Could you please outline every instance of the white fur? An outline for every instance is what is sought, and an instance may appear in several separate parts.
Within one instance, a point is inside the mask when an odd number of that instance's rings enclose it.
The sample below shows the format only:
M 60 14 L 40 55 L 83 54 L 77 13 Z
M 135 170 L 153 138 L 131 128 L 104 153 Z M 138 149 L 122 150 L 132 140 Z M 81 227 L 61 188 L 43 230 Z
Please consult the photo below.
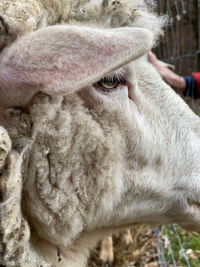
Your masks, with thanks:
M 200 146 L 200 120 L 171 88 L 165 84 L 151 64 L 147 62 L 145 54 L 152 45 L 152 33 L 155 37 L 159 31 L 152 29 L 156 17 L 146 12 L 146 6 L 143 1 L 117 1 L 121 5 L 123 17 L 118 13 L 120 8 L 108 1 L 91 1 L 90 5 L 84 1 L 64 1 L 58 1 L 53 10 L 46 3 L 39 11 L 46 9 L 48 16 L 55 19 L 56 10 L 62 11 L 62 3 L 68 3 L 65 8 L 67 15 L 65 19 L 74 25 L 64 26 L 48 27 L 20 38 L 10 46 L 4 49 L 0 57 L 0 94 L 7 100 L 7 105 L 1 107 L 1 115 L 9 136 L 4 128 L 0 128 L 1 140 L 0 146 L 1 172 L 0 188 L 1 198 L 0 208 L 1 220 L 0 264 L 8 266 L 67 266 L 72 267 L 85 266 L 90 249 L 98 239 L 136 223 L 161 223 L 176 222 L 187 228 L 199 230 L 200 220 L 200 212 L 198 206 L 188 204 L 188 198 L 199 204 L 200 179 L 200 160 L 199 156 Z M 106 93 L 95 82 L 105 74 L 105 68 L 109 75 L 125 75 L 125 81 Z M 110 31 L 102 29 L 112 26 L 130 26 L 129 19 L 138 26 L 150 29 L 117 29 Z M 138 20 L 131 17 L 133 7 L 138 8 L 138 14 L 143 14 Z M 12 100 L 19 94 L 23 101 L 17 103 L 17 108 Z M 73 37 L 80 45 L 74 54 Z M 74 26 L 78 20 L 77 25 L 91 22 L 91 26 L 84 27 Z M 61 263 L 58 263 L 57 246 L 61 252 Z M 76 11 L 81 8 L 85 8 L 85 15 L 81 15 Z M 101 19 L 102 12 L 109 19 L 104 23 Z M 72 79 L 72 85 L 66 80 L 65 74 Z M 56 29 L 62 29 L 62 34 L 57 34 Z M 80 81 L 79 87 L 71 86 Z M 29 101 L 25 99 L 30 94 Z M 17 5 L 18 1 L 11 1 Z M 26 1 L 31 4 L 36 2 Z M 73 75 L 68 75 L 71 70 Z

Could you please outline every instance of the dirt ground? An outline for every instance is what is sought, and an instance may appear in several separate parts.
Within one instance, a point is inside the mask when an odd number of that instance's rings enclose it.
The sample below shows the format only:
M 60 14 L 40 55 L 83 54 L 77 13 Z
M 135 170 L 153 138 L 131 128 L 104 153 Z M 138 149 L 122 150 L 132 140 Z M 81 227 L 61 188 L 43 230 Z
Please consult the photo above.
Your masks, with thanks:
M 133 243 L 127 246 L 122 242 L 121 234 L 113 236 L 114 248 L 114 252 L 115 256 L 114 258 L 113 267 L 154 267 L 158 266 L 157 257 L 157 250 L 156 237 L 152 229 L 147 226 L 139 226 L 141 227 L 136 227 L 131 230 L 132 231 Z M 108 267 L 103 265 L 99 258 L 99 254 L 100 244 L 91 252 L 91 256 L 88 263 L 88 267 Z

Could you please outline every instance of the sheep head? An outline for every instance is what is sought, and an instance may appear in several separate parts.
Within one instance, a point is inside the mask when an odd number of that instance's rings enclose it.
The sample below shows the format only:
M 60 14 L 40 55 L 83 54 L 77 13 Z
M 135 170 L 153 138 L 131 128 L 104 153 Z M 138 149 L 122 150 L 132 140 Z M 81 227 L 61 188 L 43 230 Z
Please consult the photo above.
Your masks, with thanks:
M 7 228 L 6 233 L 12 232 L 11 226 L 15 221 L 22 222 L 23 230 L 31 227 L 32 232 L 25 235 L 26 247 L 25 252 L 37 251 L 37 240 L 44 240 L 53 246 L 57 245 L 67 248 L 84 232 L 92 233 L 101 229 L 113 229 L 137 223 L 163 223 L 176 222 L 191 229 L 198 229 L 200 224 L 199 197 L 200 183 L 199 176 L 200 162 L 199 158 L 200 142 L 199 128 L 200 120 L 176 94 L 162 80 L 151 64 L 147 62 L 145 55 L 154 43 L 154 33 L 148 29 L 129 27 L 110 29 L 102 29 L 89 26 L 62 25 L 43 28 L 21 37 L 3 51 L 0 56 L 0 94 L 2 122 L 10 122 L 6 125 L 14 147 L 20 153 L 20 157 L 10 154 L 7 165 L 12 167 L 10 172 L 4 171 L 3 184 L 9 183 L 6 188 L 1 185 L 0 189 L 8 192 L 3 199 L 4 207 L 10 201 L 12 207 L 6 212 L 1 211 L 5 221 L 13 214 L 14 218 Z M 15 176 L 13 180 L 18 188 L 17 193 L 12 193 L 10 181 Z M 45 255 L 45 245 L 41 254 L 51 262 L 51 256 Z M 20 180 L 21 174 L 23 179 L 23 191 Z M 30 255 L 25 258 L 30 260 Z M 13 210 L 17 204 L 17 209 Z

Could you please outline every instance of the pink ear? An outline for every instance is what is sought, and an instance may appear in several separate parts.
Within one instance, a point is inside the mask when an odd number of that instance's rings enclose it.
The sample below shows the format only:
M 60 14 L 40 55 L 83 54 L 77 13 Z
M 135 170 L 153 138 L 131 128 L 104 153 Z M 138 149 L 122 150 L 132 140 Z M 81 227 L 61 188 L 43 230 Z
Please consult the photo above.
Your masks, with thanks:
M 0 57 L 0 97 L 6 106 L 19 105 L 25 105 L 31 98 L 36 93 L 40 91 L 50 94 L 67 94 L 84 87 L 97 81 L 109 73 L 127 63 L 143 55 L 151 48 L 152 42 L 152 35 L 148 30 L 136 28 L 123 28 L 102 30 L 91 28 L 76 26 L 66 26 L 55 26 L 47 27 L 31 33 L 18 39 L 14 44 L 4 50 Z

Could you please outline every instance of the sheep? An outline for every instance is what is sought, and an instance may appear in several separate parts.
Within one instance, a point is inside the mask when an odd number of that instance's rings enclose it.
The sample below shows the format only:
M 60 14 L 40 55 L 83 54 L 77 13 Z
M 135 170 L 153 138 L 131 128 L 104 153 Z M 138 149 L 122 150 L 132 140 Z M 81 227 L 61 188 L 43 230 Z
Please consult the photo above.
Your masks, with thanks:
M 154 27 L 157 22 L 161 26 L 161 19 L 147 11 L 146 4 L 142 1 L 58 1 L 54 3 L 66 4 L 59 11 L 67 10 L 65 16 L 61 14 L 49 24 L 58 9 L 51 8 L 51 1 L 13 1 L 5 3 L 1 18 L 3 33 L 3 49 L 0 55 L 0 90 L 1 122 L 4 127 L 0 127 L 0 194 L 0 228 L 1 232 L 0 253 L 0 264 L 6 266 L 63 266 L 76 267 L 85 266 L 91 248 L 96 244 L 97 240 L 136 224 L 143 223 L 157 224 L 175 222 L 191 230 L 199 229 L 200 222 L 199 201 L 200 137 L 200 120 L 183 101 L 160 77 L 156 70 L 147 60 L 146 53 L 155 43 L 158 37 L 159 26 Z M 28 30 L 22 20 L 18 22 L 23 4 L 30 17 Z M 20 11 L 16 18 L 11 11 L 15 9 Z M 38 3 L 37 12 L 29 6 Z M 62 25 L 47 26 L 58 22 Z M 17 36 L 13 36 L 14 30 L 16 26 Z M 83 12 L 82 18 L 78 11 Z

